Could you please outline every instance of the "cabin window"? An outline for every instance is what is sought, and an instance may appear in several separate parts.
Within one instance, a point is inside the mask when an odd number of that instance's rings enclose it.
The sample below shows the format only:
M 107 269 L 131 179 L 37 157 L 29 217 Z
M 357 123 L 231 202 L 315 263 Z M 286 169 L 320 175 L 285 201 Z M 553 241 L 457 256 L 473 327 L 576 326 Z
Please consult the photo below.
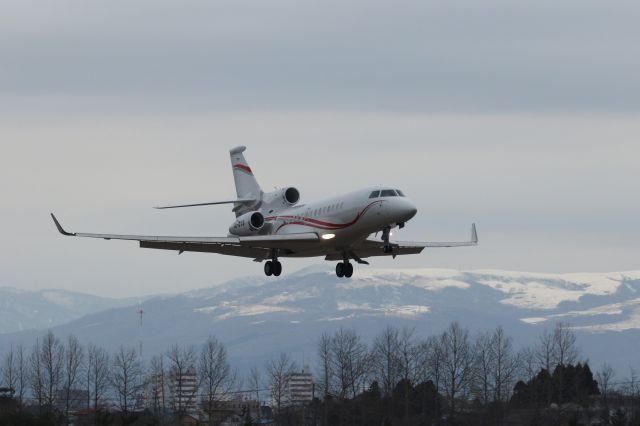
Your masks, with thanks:
M 369 198 L 378 198 L 380 193 L 380 191 L 374 191 L 370 194 Z
M 397 196 L 396 192 L 393 190 L 390 189 L 386 190 L 382 190 L 381 193 L 381 197 L 386 197 Z

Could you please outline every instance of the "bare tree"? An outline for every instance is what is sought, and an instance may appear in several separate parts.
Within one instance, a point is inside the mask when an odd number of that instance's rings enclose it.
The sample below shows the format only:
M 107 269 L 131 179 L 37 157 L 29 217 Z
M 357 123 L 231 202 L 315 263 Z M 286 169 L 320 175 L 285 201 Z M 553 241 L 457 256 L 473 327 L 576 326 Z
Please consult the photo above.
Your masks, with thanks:
M 121 345 L 113 360 L 113 364 L 112 383 L 118 399 L 118 406 L 123 413 L 127 415 L 132 406 L 139 391 L 140 386 L 141 368 L 135 348 L 126 348 Z
M 523 377 L 527 383 L 535 377 L 539 370 L 535 351 L 530 347 L 524 347 L 520 352 L 518 356 L 520 360 L 520 364 L 521 372 L 518 374 Z
M 422 376 L 423 380 L 431 380 L 435 387 L 436 393 L 440 393 L 443 380 L 443 358 L 442 341 L 439 337 L 431 336 L 424 342 L 420 346 L 419 352 L 423 355 L 420 363 L 422 366 Z
M 569 324 L 558 322 L 555 326 L 553 331 L 554 353 L 556 364 L 562 367 L 572 364 L 577 360 L 578 352 L 575 333 L 571 330 Z M 558 378 L 560 390 L 564 388 L 564 369 L 560 369 Z M 563 392 L 558 392 L 558 401 L 561 405 L 563 401 Z
M 150 395 L 148 395 L 148 400 L 152 401 L 153 411 L 156 415 L 164 413 L 166 406 L 165 394 L 167 390 L 166 385 L 166 373 L 164 363 L 164 356 L 162 353 L 151 358 L 150 362 L 148 383 L 149 387 Z
M 410 396 L 411 384 L 417 379 L 418 373 L 418 349 L 414 339 L 415 329 L 404 327 L 399 334 L 397 360 L 398 358 L 398 370 L 400 377 L 403 381 L 402 386 L 404 413 L 404 417 L 408 418 L 409 414 Z
M 555 354 L 556 354 L 554 335 L 548 329 L 544 329 L 540 335 L 535 349 L 535 355 L 540 369 L 545 369 L 550 374 L 552 374 L 556 364 Z
M 86 367 L 87 389 L 87 398 L 88 396 L 87 407 L 91 406 L 90 401 L 93 401 L 93 410 L 98 410 L 107 390 L 108 386 L 111 381 L 110 372 L 110 355 L 102 348 L 89 344 L 87 351 L 87 363 Z
M 29 359 L 30 374 L 29 375 L 29 384 L 33 395 L 39 407 L 42 407 L 45 401 L 44 378 L 44 371 L 41 360 L 41 347 L 39 339 L 36 339 L 36 342 L 33 347 L 30 354 Z
M 27 386 L 28 377 L 27 362 L 27 355 L 24 346 L 20 343 L 15 350 L 15 354 L 14 354 L 16 366 L 16 372 L 17 376 L 15 381 L 16 387 L 16 396 L 21 408 L 23 406 L 25 394 Z
M 609 402 L 608 398 L 611 388 L 610 390 L 611 379 L 614 377 L 615 373 L 612 367 L 608 364 L 604 363 L 596 374 L 596 380 L 597 380 L 602 397 L 604 409 L 603 410 L 605 423 L 608 424 L 609 416 Z
M 570 328 L 569 324 L 561 322 L 557 322 L 553 331 L 553 339 L 554 357 L 557 365 L 564 366 L 575 363 L 578 357 L 578 350 L 576 342 L 576 335 Z
M 255 392 L 255 398 L 259 406 L 258 415 L 260 419 L 260 393 L 262 385 L 262 379 L 260 371 L 255 365 L 250 370 L 248 378 L 249 387 Z
M 321 336 L 318 342 L 318 355 L 321 365 L 321 374 L 320 385 L 322 393 L 325 399 L 332 391 L 332 387 L 333 371 L 332 367 L 333 363 L 332 354 L 332 340 L 330 335 L 325 332 Z
M 449 412 L 450 420 L 453 421 L 456 411 L 456 399 L 464 395 L 467 390 L 472 378 L 473 356 L 467 330 L 462 328 L 457 322 L 453 322 L 445 332 L 441 336 L 441 343 L 443 359 L 443 379 L 444 389 L 449 402 Z
M 475 342 L 473 351 L 475 356 L 474 361 L 475 359 L 473 382 L 474 393 L 479 397 L 483 404 L 487 404 L 490 400 L 490 377 L 493 361 L 494 363 L 493 356 L 491 349 L 492 337 L 489 331 L 478 335 Z
M 56 401 L 56 394 L 62 382 L 63 375 L 64 353 L 64 347 L 58 338 L 49 330 L 42 339 L 39 355 L 43 381 L 43 392 L 44 402 L 48 405 L 53 405 Z
M 398 357 L 400 377 L 409 381 L 413 381 L 417 380 L 419 374 L 418 359 L 418 346 L 415 340 L 415 328 L 403 327 L 399 335 Z
M 535 353 L 539 368 L 546 370 L 549 375 L 553 375 L 553 370 L 556 365 L 556 353 L 554 335 L 545 328 L 539 337 L 535 349 Z M 552 383 L 549 379 L 547 382 L 547 387 L 546 391 L 547 399 L 546 403 L 547 407 L 551 403 L 552 393 Z
M 275 359 L 271 359 L 267 364 L 266 368 L 270 384 L 272 400 L 276 405 L 277 411 L 279 412 L 284 401 L 285 403 L 286 394 L 291 375 L 297 369 L 295 362 L 291 360 L 290 356 L 286 353 L 281 353 L 279 357 Z
M 629 367 L 629 379 L 625 389 L 626 393 L 630 396 L 630 408 L 631 418 L 632 422 L 638 420 L 638 405 L 637 403 L 640 392 L 640 384 L 638 380 L 638 375 L 636 369 L 630 366 Z
M 5 386 L 11 389 L 15 390 L 17 386 L 17 361 L 14 355 L 14 350 L 13 346 L 11 346 L 8 353 L 6 353 L 3 359 L 2 366 L 0 366 L 0 375 L 1 383 Z
M 512 339 L 505 335 L 503 328 L 499 325 L 491 335 L 490 346 L 491 372 L 491 385 L 493 393 L 493 401 L 502 402 L 508 400 L 512 389 L 516 381 L 519 367 L 519 359 L 513 347 Z
M 167 351 L 167 358 L 169 362 L 169 369 L 172 393 L 172 405 L 174 410 L 180 415 L 184 415 L 193 404 L 197 393 L 198 385 L 194 380 L 197 380 L 196 369 L 196 352 L 194 346 L 189 346 L 183 348 L 175 344 Z
M 84 351 L 78 340 L 75 336 L 71 335 L 68 338 L 66 348 L 64 351 L 64 381 L 65 415 L 68 424 L 71 404 L 79 401 L 72 401 L 76 386 L 80 378 L 84 360 Z
M 227 353 L 224 345 L 213 336 L 209 336 L 201 351 L 198 366 L 200 380 L 200 384 L 204 391 L 204 397 L 210 413 L 214 408 L 214 403 L 226 397 L 236 381 L 237 372 L 232 370 L 227 358 Z
M 355 397 L 364 387 L 369 369 L 370 360 L 367 347 L 362 341 L 360 336 L 353 330 L 342 328 L 335 333 L 332 339 L 332 358 L 334 362 L 334 370 L 337 377 L 339 388 L 339 396 L 345 398 L 348 393 L 351 397 Z
M 431 336 L 417 345 L 417 356 L 418 380 L 423 382 L 430 381 L 434 384 L 435 391 L 432 398 L 425 401 L 425 403 L 437 408 L 439 406 L 438 402 L 443 380 L 443 357 L 442 342 L 439 336 Z M 436 425 L 439 421 L 441 415 L 440 411 L 434 413 Z
M 374 340 L 371 357 L 372 368 L 376 377 L 382 386 L 383 395 L 390 396 L 394 387 L 398 382 L 401 375 L 399 357 L 400 353 L 399 330 L 393 326 L 388 326 L 379 334 L 378 334 Z

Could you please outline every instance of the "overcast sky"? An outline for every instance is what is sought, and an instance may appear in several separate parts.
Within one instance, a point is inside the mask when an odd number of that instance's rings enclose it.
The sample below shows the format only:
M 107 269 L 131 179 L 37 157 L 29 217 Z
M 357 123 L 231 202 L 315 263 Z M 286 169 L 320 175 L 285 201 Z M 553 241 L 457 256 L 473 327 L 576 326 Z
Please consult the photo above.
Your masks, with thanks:
M 407 240 L 467 239 L 471 221 L 477 222 L 481 245 L 475 248 L 424 251 L 423 255 L 372 261 L 376 267 L 419 267 L 483 268 L 554 272 L 638 270 L 640 261 L 640 3 L 636 1 L 419 1 L 215 1 L 0 1 L 0 218 L 0 285 L 31 289 L 56 287 L 114 296 L 132 296 L 210 286 L 234 277 L 262 273 L 260 265 L 245 259 L 138 249 L 137 243 L 64 238 L 56 232 L 47 214 L 53 210 L 72 231 L 223 236 L 234 217 L 227 206 L 165 211 L 152 211 L 154 204 L 224 200 L 235 194 L 227 150 L 235 145 L 247 145 L 247 158 L 263 188 L 296 185 L 305 201 L 373 184 L 388 184 L 402 188 L 418 205 L 419 213 L 397 237 Z M 284 260 L 285 273 L 323 260 Z

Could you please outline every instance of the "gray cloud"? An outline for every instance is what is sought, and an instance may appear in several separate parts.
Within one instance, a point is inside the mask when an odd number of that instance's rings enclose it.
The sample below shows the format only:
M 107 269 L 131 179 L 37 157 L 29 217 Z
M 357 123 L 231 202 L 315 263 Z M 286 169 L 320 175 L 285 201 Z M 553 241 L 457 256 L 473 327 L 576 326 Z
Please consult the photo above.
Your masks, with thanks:
M 595 0 L 558 2 L 548 1 L 523 3 L 466 0 L 449 2 L 423 1 L 382 2 L 218 1 L 154 1 L 89 3 L 77 1 L 58 2 L 31 9 L 22 2 L 10 2 L 0 26 L 0 51 L 4 59 L 0 90 L 6 94 L 136 95 L 161 97 L 169 108 L 177 96 L 179 105 L 202 109 L 277 108 L 448 111 L 567 111 L 638 110 L 640 95 L 640 55 L 636 55 L 640 32 L 636 19 L 640 16 L 640 4 L 630 1 L 607 3 Z

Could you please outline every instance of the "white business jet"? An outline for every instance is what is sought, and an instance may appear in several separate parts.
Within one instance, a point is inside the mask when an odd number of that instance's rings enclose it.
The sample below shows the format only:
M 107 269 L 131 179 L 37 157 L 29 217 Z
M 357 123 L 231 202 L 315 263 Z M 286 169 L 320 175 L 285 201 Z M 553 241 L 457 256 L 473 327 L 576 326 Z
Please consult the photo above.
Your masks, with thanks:
M 68 236 L 139 241 L 140 247 L 169 250 L 214 253 L 252 258 L 257 262 L 265 261 L 264 271 L 267 276 L 279 276 L 283 270 L 279 258 L 324 256 L 327 261 L 338 261 L 335 271 L 338 277 L 352 277 L 353 271 L 352 260 L 360 264 L 369 264 L 363 259 L 373 256 L 393 256 L 419 253 L 426 247 L 446 247 L 475 246 L 479 242 L 474 224 L 471 229 L 471 239 L 467 242 L 404 242 L 391 240 L 391 230 L 396 227 L 401 228 L 417 214 L 417 208 L 399 189 L 388 187 L 372 187 L 315 202 L 300 205 L 300 192 L 292 186 L 266 193 L 262 191 L 243 154 L 246 148 L 242 146 L 229 150 L 237 195 L 235 200 L 173 206 L 155 207 L 159 209 L 165 209 L 223 204 L 232 204 L 236 219 L 230 227 L 228 237 L 190 237 L 123 235 L 84 233 L 73 233 L 65 231 L 55 216 L 51 215 L 59 232 Z M 381 233 L 381 238 L 371 238 L 372 234 Z

